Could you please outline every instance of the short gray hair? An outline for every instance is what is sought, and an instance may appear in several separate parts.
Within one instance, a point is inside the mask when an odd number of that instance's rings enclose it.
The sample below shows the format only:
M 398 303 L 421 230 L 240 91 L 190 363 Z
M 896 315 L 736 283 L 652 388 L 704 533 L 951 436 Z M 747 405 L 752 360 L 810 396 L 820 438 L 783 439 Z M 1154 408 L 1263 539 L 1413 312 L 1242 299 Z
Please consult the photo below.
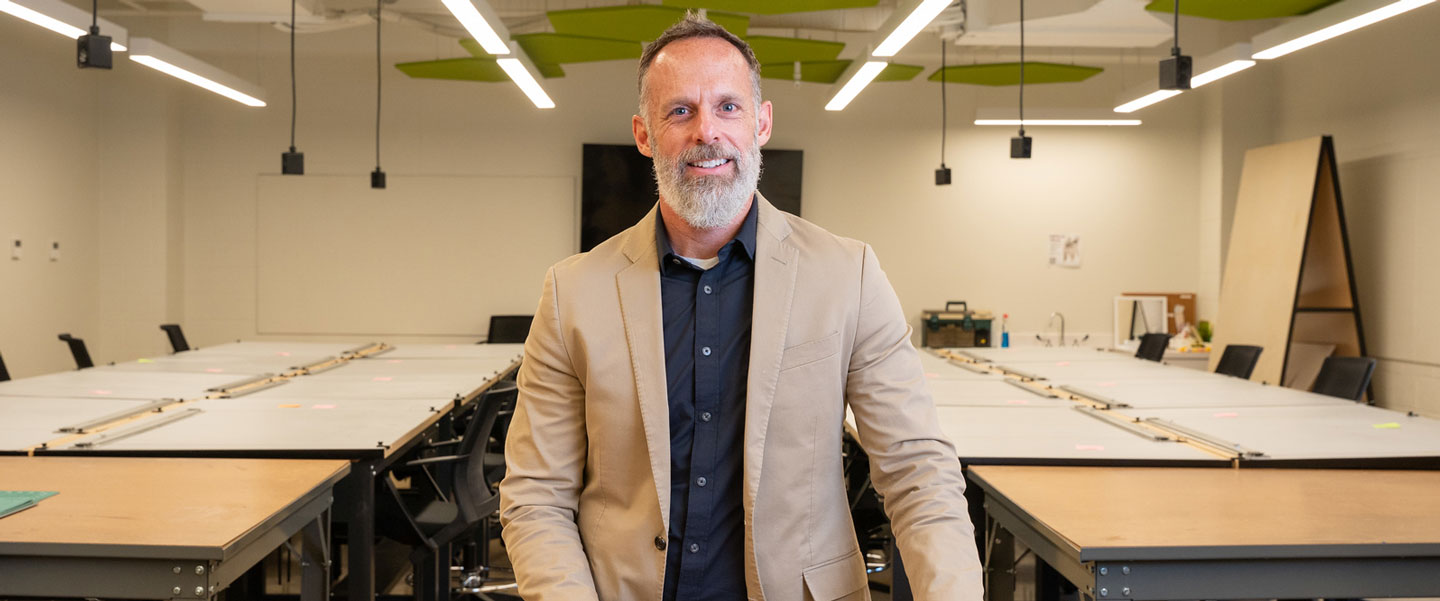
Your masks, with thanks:
M 754 100 L 758 106 L 761 99 L 760 72 L 760 64 L 750 46 L 742 39 L 695 11 L 689 11 L 682 19 L 662 33 L 657 39 L 646 45 L 641 56 L 638 74 L 638 84 L 642 116 L 648 119 L 648 115 L 643 115 L 646 111 L 646 79 L 648 71 L 655 58 L 663 48 L 672 43 L 688 39 L 701 38 L 711 38 L 723 40 L 729 43 L 739 51 L 749 68 Z

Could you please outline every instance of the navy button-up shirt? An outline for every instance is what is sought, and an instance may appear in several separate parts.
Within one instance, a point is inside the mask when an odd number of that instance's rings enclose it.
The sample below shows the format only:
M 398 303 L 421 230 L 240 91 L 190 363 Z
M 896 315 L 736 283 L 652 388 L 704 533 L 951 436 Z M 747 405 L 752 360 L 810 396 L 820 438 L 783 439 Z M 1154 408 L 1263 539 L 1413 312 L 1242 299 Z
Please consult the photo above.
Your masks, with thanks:
M 745 598 L 744 521 L 742 502 L 745 411 L 753 297 L 757 210 L 753 203 L 737 236 L 718 251 L 718 263 L 706 271 L 673 252 L 663 223 L 657 214 L 656 233 L 659 256 L 671 446 L 670 516 L 663 597 L 664 601 L 728 601 Z

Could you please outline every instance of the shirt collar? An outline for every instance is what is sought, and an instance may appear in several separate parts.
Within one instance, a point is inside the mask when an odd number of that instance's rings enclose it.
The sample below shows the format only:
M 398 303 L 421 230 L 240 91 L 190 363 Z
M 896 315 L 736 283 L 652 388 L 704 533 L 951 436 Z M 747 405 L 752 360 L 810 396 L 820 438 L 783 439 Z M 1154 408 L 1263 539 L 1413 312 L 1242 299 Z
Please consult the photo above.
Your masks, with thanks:
M 726 246 L 737 243 L 751 261 L 754 262 L 758 223 L 758 196 L 752 195 L 751 204 L 745 219 L 735 237 Z M 671 257 L 680 257 L 673 251 L 660 211 L 656 211 L 655 225 L 658 255 L 660 259 L 662 269 L 665 269 Z M 721 250 L 722 256 L 726 252 L 723 246 Z

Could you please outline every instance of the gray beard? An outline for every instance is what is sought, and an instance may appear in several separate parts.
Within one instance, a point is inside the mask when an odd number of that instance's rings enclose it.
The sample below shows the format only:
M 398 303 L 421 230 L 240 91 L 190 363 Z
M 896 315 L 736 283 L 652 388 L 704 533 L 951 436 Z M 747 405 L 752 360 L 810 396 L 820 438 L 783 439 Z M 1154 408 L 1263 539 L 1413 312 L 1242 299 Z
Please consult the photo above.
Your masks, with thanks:
M 761 155 L 757 137 L 749 153 L 743 155 L 734 147 L 722 142 L 689 148 L 675 156 L 666 156 L 657 152 L 654 157 L 654 172 L 661 199 L 679 216 L 692 227 L 702 230 L 720 228 L 733 223 L 756 190 L 761 171 Z M 699 176 L 690 177 L 685 174 L 686 164 L 715 158 L 732 158 L 735 164 L 734 173 L 727 175 Z

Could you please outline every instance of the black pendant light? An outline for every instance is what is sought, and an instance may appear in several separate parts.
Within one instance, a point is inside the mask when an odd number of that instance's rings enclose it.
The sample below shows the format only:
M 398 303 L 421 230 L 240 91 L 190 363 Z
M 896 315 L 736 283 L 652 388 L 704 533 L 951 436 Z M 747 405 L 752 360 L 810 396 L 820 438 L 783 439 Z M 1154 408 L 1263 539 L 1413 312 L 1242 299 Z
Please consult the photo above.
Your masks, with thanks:
M 1192 57 L 1182 55 L 1178 42 L 1179 28 L 1179 8 L 1180 0 L 1174 0 L 1174 35 L 1172 43 L 1172 57 L 1162 60 L 1159 65 L 1159 89 L 1166 90 L 1186 90 L 1191 89 Z
M 113 57 L 111 46 L 112 38 L 108 36 L 101 36 L 98 24 L 98 0 L 92 0 L 92 22 L 88 34 L 80 36 L 77 40 L 77 67 L 82 68 L 112 69 Z
M 289 175 L 304 175 L 304 153 L 297 151 L 295 143 L 296 119 L 298 100 L 296 81 L 295 36 L 296 36 L 295 27 L 296 0 L 292 0 L 291 5 L 290 38 L 290 70 L 292 93 L 292 113 L 289 151 L 282 153 L 282 174 Z
M 1024 124 L 1024 104 L 1023 100 L 1025 65 L 1025 35 L 1024 0 L 1020 0 L 1019 6 L 1020 10 L 1020 19 L 1019 23 L 1020 37 L 1019 102 L 1019 128 L 1018 137 L 1011 137 L 1010 157 L 1014 159 L 1031 159 L 1032 143 L 1032 138 L 1025 135 Z
M 376 0 L 376 85 L 377 95 L 376 99 L 375 146 L 376 168 L 371 174 L 371 189 L 386 189 L 386 175 L 380 165 L 380 137 L 381 115 L 381 77 L 382 73 L 381 62 L 381 30 L 383 21 L 381 13 L 381 0 Z
M 951 185 L 952 177 L 951 169 L 945 165 L 945 159 L 947 124 L 946 79 L 946 50 L 947 42 L 942 30 L 941 39 L 941 57 L 940 78 L 942 116 L 941 125 L 941 134 L 940 167 L 935 170 L 935 185 Z

